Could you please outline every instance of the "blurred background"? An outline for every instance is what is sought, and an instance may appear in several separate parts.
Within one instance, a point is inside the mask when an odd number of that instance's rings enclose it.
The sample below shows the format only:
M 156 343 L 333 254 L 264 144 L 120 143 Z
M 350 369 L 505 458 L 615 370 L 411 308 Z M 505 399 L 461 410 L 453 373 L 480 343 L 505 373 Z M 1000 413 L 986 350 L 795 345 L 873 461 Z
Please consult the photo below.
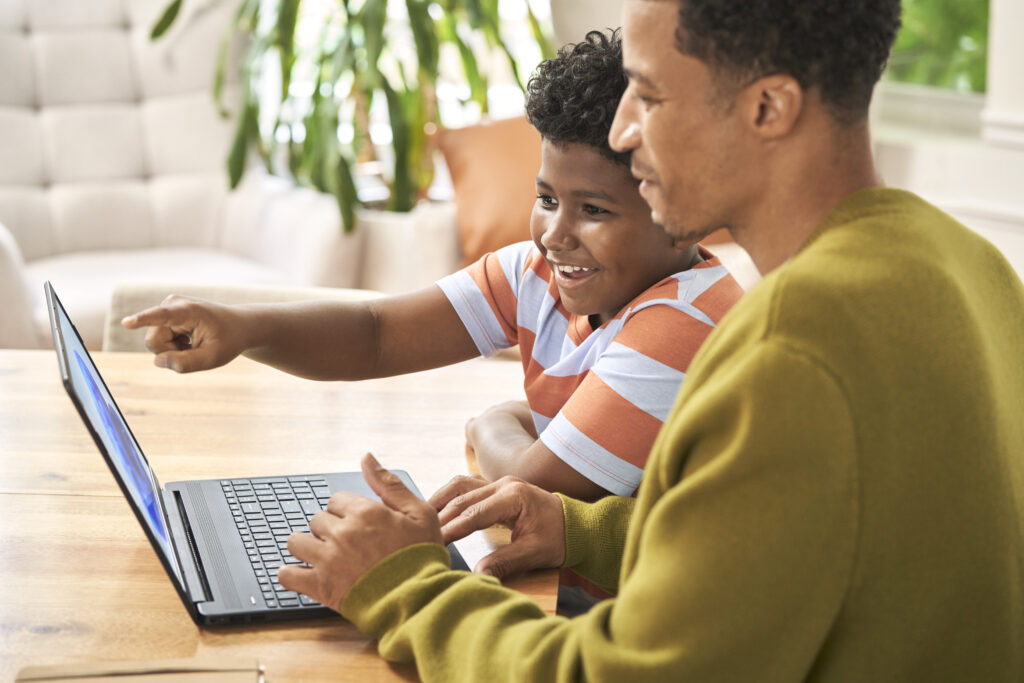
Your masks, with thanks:
M 580 41 L 588 30 L 619 26 L 622 0 L 0 0 L 0 289 L 6 305 L 0 320 L 0 348 L 50 345 L 41 283 L 51 279 L 92 349 L 141 349 L 141 338 L 119 329 L 119 317 L 175 291 L 231 301 L 373 296 L 416 289 L 504 244 L 527 238 L 540 140 L 522 116 L 524 84 L 537 63 L 565 43 Z M 878 164 L 887 184 L 916 191 L 992 241 L 1024 273 L 1024 5 L 1020 0 L 904 0 L 904 22 L 886 76 L 876 90 L 871 115 Z M 760 277 L 742 250 L 726 238 L 712 245 L 748 288 Z

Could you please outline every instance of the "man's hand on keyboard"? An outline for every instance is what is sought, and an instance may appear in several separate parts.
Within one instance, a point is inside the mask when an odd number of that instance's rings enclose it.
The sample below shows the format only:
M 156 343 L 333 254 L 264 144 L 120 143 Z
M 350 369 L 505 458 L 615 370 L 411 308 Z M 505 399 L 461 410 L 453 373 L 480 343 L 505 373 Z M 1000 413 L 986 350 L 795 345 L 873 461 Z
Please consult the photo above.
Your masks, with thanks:
M 409 545 L 427 542 L 441 544 L 442 536 L 437 514 L 433 507 L 410 491 L 397 476 L 384 469 L 371 454 L 367 454 L 361 462 L 364 479 L 383 502 L 377 502 L 356 494 L 344 492 L 335 494 L 330 498 L 326 510 L 316 513 L 309 522 L 310 534 L 294 533 L 288 539 L 288 549 L 292 555 L 311 566 L 288 565 L 279 569 L 278 580 L 286 588 L 306 595 L 338 611 L 345 596 L 358 579 L 378 562 L 394 552 Z

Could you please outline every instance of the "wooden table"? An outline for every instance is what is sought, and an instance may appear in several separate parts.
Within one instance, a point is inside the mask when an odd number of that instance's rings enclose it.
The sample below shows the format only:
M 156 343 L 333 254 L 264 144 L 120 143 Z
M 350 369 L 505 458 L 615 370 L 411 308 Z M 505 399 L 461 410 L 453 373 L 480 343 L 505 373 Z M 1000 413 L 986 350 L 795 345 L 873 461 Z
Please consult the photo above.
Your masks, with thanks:
M 53 351 L 0 351 L 0 680 L 10 680 L 23 665 L 93 661 L 207 656 L 259 658 L 270 680 L 416 680 L 414 668 L 389 665 L 377 656 L 376 645 L 340 617 L 289 625 L 199 629 L 192 623 L 63 389 Z M 466 468 L 463 428 L 466 420 L 494 402 L 522 397 L 521 366 L 511 361 L 481 360 L 419 374 L 357 383 L 317 383 L 286 375 L 243 359 L 215 371 L 181 376 L 152 366 L 149 354 L 96 354 L 95 359 L 160 480 L 291 474 L 357 470 L 361 454 L 371 450 L 386 467 L 407 470 L 426 496 Z M 509 583 L 534 597 L 548 613 L 554 613 L 557 574 L 542 571 Z M 471 565 L 501 538 L 500 531 L 475 535 L 460 546 Z

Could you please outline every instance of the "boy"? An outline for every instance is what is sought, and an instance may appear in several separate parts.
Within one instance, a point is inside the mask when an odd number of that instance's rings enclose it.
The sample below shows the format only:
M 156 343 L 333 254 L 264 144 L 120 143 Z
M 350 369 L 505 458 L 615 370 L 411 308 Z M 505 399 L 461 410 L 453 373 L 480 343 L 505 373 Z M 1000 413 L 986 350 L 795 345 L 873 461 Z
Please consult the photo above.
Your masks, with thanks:
M 318 302 L 230 307 L 176 297 L 123 321 L 129 329 L 153 325 L 146 338 L 157 365 L 184 372 L 217 367 L 241 354 L 300 376 L 324 380 L 380 377 L 443 366 L 520 344 L 528 405 L 502 404 L 471 422 L 466 431 L 484 476 L 493 479 L 510 473 L 551 490 L 590 500 L 609 493 L 629 496 L 637 487 L 649 450 L 697 348 L 742 292 L 725 268 L 693 241 L 676 241 L 652 220 L 629 169 L 628 155 L 613 153 L 606 140 L 624 86 L 620 39 L 595 32 L 540 66 L 528 87 L 527 116 L 542 135 L 542 165 L 537 178 L 538 197 L 531 220 L 532 241 L 509 246 L 420 292 L 368 302 Z

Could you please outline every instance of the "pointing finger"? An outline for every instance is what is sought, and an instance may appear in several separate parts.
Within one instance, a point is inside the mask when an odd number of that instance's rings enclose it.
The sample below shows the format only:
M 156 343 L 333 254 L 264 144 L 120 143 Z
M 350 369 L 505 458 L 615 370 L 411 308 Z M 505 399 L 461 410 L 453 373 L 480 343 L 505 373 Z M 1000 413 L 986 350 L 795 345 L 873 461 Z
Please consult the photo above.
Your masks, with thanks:
M 123 326 L 129 329 L 136 329 L 149 326 L 169 325 L 173 323 L 176 317 L 173 310 L 162 304 L 125 317 L 121 321 Z

